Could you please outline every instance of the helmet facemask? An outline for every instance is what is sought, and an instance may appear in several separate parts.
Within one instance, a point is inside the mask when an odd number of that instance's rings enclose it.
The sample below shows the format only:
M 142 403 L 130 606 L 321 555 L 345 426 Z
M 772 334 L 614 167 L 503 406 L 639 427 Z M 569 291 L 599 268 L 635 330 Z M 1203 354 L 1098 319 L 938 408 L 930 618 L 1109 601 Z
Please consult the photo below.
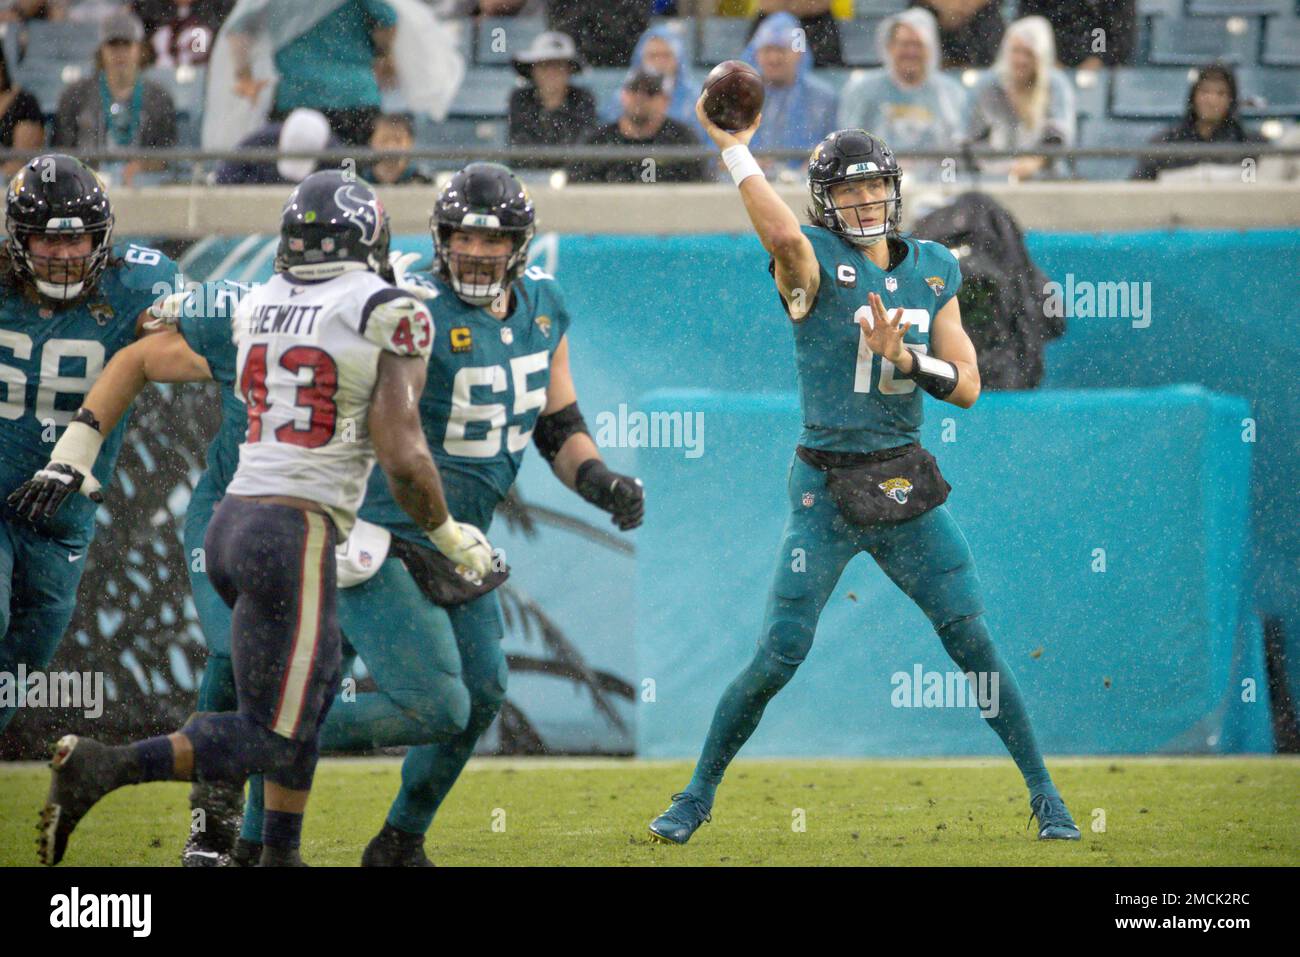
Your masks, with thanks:
M 532 226 L 525 230 L 504 230 L 480 227 L 490 234 L 507 236 L 513 241 L 513 249 L 509 254 L 498 256 L 482 256 L 453 252 L 451 248 L 452 235 L 458 231 L 468 231 L 466 227 L 439 222 L 435 235 L 436 256 L 442 275 L 459 298 L 470 305 L 485 306 L 500 299 L 522 273 L 526 263 L 528 249 L 533 233 Z
M 897 172 L 878 175 L 860 175 L 847 177 L 829 185 L 810 183 L 815 208 L 824 224 L 848 241 L 862 248 L 870 247 L 898 232 L 901 216 L 901 199 L 900 176 Z M 843 183 L 863 181 L 872 179 L 885 179 L 888 183 L 888 192 L 885 198 L 862 203 L 836 205 L 832 197 L 833 189 Z M 880 224 L 867 227 L 858 225 L 872 207 L 884 207 L 884 218 Z
M 41 229 L 10 221 L 5 225 L 10 237 L 8 246 L 16 277 L 33 285 L 41 296 L 54 301 L 69 302 L 89 293 L 108 262 L 111 251 L 111 237 L 113 222 L 111 216 L 107 222 L 84 228 L 80 220 L 51 220 L 51 225 Z M 85 235 L 92 237 L 92 247 L 90 253 L 74 257 L 38 256 L 32 253 L 28 244 L 33 236 L 77 237 Z

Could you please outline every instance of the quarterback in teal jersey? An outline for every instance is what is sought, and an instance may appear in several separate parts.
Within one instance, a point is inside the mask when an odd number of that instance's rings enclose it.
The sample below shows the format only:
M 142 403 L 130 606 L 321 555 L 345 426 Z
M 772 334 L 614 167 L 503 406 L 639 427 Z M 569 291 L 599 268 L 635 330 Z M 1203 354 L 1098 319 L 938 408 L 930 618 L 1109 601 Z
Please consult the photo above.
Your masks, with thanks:
M 995 645 L 985 621 L 981 590 L 969 545 L 944 503 L 949 489 L 932 457 L 919 444 L 923 394 L 969 409 L 981 392 L 976 352 L 962 325 L 956 294 L 962 280 L 957 262 L 947 248 L 899 235 L 902 172 L 885 142 L 859 129 L 833 132 L 812 151 L 808 172 L 811 225 L 802 225 L 763 176 L 746 146 L 762 120 L 735 134 L 712 125 L 698 106 L 699 119 L 721 150 L 757 234 L 771 257 L 770 270 L 792 325 L 803 428 L 788 480 L 790 510 L 755 656 L 719 700 L 693 778 L 649 826 L 653 838 L 683 845 L 709 816 L 725 770 L 758 725 L 767 703 L 793 676 L 811 648 L 818 619 L 844 568 L 863 550 L 927 615 L 946 651 L 964 674 L 998 678 L 998 710 L 989 720 L 1024 776 L 1040 839 L 1078 839 L 1081 835 L 1044 765 L 1016 679 Z M 789 561 L 792 553 L 807 556 L 804 565 Z
M 108 194 L 96 173 L 71 156 L 47 153 L 26 163 L 9 183 L 5 203 L 7 240 L 0 252 L 0 502 L 0 628 L 0 674 L 14 680 L 21 666 L 36 671 L 47 667 L 75 611 L 76 591 L 93 534 L 95 505 L 111 477 L 126 425 L 122 422 L 107 438 L 96 468 L 79 486 L 82 494 L 56 515 L 30 523 L 14 511 L 19 489 L 35 470 L 48 469 L 55 480 L 66 483 L 74 480 L 59 461 L 47 462 L 55 442 L 69 428 L 82 399 L 111 357 L 141 335 L 159 296 L 157 286 L 172 288 L 179 268 L 159 251 L 136 245 L 112 246 L 114 219 Z M 0 706 L 0 732 L 15 715 L 15 707 Z

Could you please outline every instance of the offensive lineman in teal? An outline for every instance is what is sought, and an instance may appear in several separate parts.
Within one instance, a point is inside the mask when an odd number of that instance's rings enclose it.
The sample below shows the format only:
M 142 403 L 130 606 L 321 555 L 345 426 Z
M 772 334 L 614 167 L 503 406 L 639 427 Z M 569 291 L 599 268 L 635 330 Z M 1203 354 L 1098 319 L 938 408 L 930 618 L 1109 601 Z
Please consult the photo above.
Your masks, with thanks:
M 960 322 L 960 270 L 952 254 L 938 244 L 901 237 L 901 170 L 885 142 L 858 129 L 833 132 L 814 150 L 809 161 L 810 226 L 802 226 L 765 178 L 746 146 L 761 122 L 733 135 L 708 122 L 700 99 L 696 116 L 722 151 L 759 238 L 772 258 L 770 269 L 792 325 L 804 428 L 788 480 L 790 508 L 763 627 L 753 660 L 722 694 L 691 781 L 649 828 L 655 839 L 682 845 L 707 820 L 726 768 L 757 726 L 767 702 L 791 679 L 811 648 L 818 619 L 846 564 L 862 550 L 926 613 L 951 658 L 964 673 L 999 675 L 999 712 L 989 720 L 1024 776 L 1041 839 L 1079 839 L 1080 834 L 1043 763 L 1017 683 L 985 625 L 980 587 L 967 541 L 943 502 L 948 490 L 931 456 L 919 447 L 922 392 L 967 409 L 978 399 L 980 384 L 975 351 Z M 807 556 L 801 571 L 789 558 L 793 553 Z
M 523 186 L 505 167 L 473 163 L 450 180 L 434 210 L 435 276 L 428 278 L 398 274 L 404 288 L 430 300 L 436 339 L 420 413 L 450 508 L 473 514 L 483 529 L 513 483 L 530 437 L 564 482 L 629 530 L 640 524 L 644 505 L 640 482 L 606 470 L 580 416 L 568 364 L 568 314 L 557 282 L 539 269 L 524 269 L 535 215 Z M 423 842 L 434 813 L 499 709 L 507 686 L 499 602 L 490 589 L 505 578 L 496 575 L 475 588 L 421 543 L 428 541 L 396 504 L 384 479 L 373 475 L 358 525 L 372 542 L 377 525 L 383 532 L 370 557 L 372 576 L 345 588 L 341 558 L 338 615 L 341 629 L 381 689 L 336 702 L 321 732 L 321 751 L 362 750 L 385 746 L 413 745 L 403 766 L 402 789 L 384 827 L 366 848 L 363 865 L 427 866 Z M 235 700 L 229 650 L 230 613 L 209 583 L 198 558 L 207 522 L 232 474 L 246 426 L 245 408 L 233 394 L 235 355 L 228 318 L 242 290 L 222 282 L 177 306 L 178 325 L 120 353 L 86 401 L 106 424 L 114 420 L 146 383 L 215 380 L 222 386 L 222 422 L 187 510 L 185 534 L 194 600 L 209 649 L 197 711 L 227 710 Z M 208 828 L 192 832 L 183 861 L 192 866 L 257 861 L 262 822 L 260 775 L 252 777 L 240 841 L 232 847 L 239 791 L 195 782 L 191 807 L 204 809 Z M 394 537 L 385 561 L 383 536 Z
M 33 524 L 19 518 L 10 499 L 35 470 L 48 468 L 56 481 L 70 481 L 58 462 L 47 463 L 53 443 L 73 423 L 80 401 L 110 358 L 144 332 L 161 285 L 170 290 L 179 268 L 159 251 L 135 245 L 112 246 L 113 217 L 110 200 L 98 176 L 74 157 L 49 153 L 32 159 L 9 182 L 5 209 L 8 238 L 0 252 L 0 500 L 6 503 L 0 510 L 0 680 L 17 684 L 20 666 L 40 671 L 49 664 L 75 610 L 76 592 L 94 530 L 95 502 L 102 500 L 100 489 L 109 482 L 126 427 L 122 422 L 106 440 L 104 453 L 76 501 L 55 517 Z M 16 713 L 16 702 L 0 701 L 0 733 Z

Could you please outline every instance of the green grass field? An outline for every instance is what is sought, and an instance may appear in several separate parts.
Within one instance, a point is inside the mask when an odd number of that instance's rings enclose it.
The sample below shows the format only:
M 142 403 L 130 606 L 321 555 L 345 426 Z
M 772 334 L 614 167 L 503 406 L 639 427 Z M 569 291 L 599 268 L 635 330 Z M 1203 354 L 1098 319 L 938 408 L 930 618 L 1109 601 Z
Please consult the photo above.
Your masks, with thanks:
M 1122 759 L 1089 758 L 1048 762 L 1085 836 L 1077 843 L 1037 842 L 1025 826 L 1029 809 L 1019 777 L 1007 760 L 738 761 L 720 792 L 713 819 L 686 847 L 651 844 L 645 826 L 690 775 L 686 762 L 542 759 L 473 761 L 439 814 L 427 846 L 436 863 L 449 865 L 1300 865 L 1300 760 L 1290 758 Z M 78 827 L 66 859 L 69 865 L 176 865 L 187 823 L 186 784 L 129 787 L 110 796 Z M 305 828 L 303 857 L 315 865 L 356 866 L 364 845 L 381 823 L 400 779 L 397 759 L 322 760 Z M 0 866 L 35 864 L 35 823 L 49 777 L 43 764 L 0 765 Z

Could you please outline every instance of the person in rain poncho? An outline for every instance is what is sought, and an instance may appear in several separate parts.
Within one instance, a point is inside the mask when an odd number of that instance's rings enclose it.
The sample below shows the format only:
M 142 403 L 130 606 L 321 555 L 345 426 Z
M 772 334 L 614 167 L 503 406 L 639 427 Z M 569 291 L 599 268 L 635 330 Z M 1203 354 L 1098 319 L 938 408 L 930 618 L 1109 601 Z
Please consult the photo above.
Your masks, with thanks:
M 1050 23 L 1044 17 L 1030 16 L 1013 22 L 1006 30 L 995 67 L 974 86 L 969 124 L 969 138 L 972 143 L 1003 149 L 1027 150 L 1042 146 L 1070 146 L 1075 142 L 1077 125 L 1074 89 L 1064 73 L 1056 68 L 1055 40 Z M 1008 160 L 985 161 L 982 165 L 985 172 L 1005 173 L 1015 180 L 1027 179 L 1052 170 L 1053 166 L 1042 156 L 1023 156 Z
M 628 77 L 640 70 L 661 74 L 664 90 L 669 98 L 668 116 L 675 122 L 690 129 L 701 139 L 703 132 L 695 118 L 694 105 L 699 93 L 699 82 L 692 76 L 685 58 L 684 43 L 679 29 L 669 24 L 660 24 L 646 30 L 639 39 L 632 56 Z M 606 123 L 615 121 L 623 113 L 622 94 L 620 90 L 614 92 L 601 106 L 600 118 Z
M 896 151 L 950 149 L 961 140 L 964 128 L 965 94 L 959 83 L 939 73 L 939 40 L 936 19 L 927 10 L 912 8 L 882 21 L 877 32 L 877 43 L 884 66 L 858 75 L 841 92 L 837 126 L 841 128 L 860 128 L 884 139 Z M 942 166 L 934 162 L 908 162 L 907 171 L 918 179 L 936 179 Z
M 830 86 L 813 76 L 812 61 L 804 31 L 795 17 L 787 13 L 779 13 L 766 18 L 757 29 L 742 57 L 758 69 L 764 79 L 765 99 L 762 110 L 763 122 L 750 144 L 753 149 L 811 149 L 835 128 L 838 96 Z M 795 170 L 801 167 L 802 160 L 779 164 L 780 168 Z M 767 166 L 769 177 L 778 163 Z
M 453 29 L 439 22 L 430 9 L 418 0 L 239 0 L 220 32 L 210 60 L 202 139 L 204 149 L 228 149 L 269 120 L 281 119 L 297 107 L 313 108 L 327 116 L 336 135 L 347 144 L 364 145 L 381 110 L 382 88 L 394 88 L 392 96 L 403 102 L 384 105 L 426 114 L 436 121 L 443 120 L 466 71 Z

